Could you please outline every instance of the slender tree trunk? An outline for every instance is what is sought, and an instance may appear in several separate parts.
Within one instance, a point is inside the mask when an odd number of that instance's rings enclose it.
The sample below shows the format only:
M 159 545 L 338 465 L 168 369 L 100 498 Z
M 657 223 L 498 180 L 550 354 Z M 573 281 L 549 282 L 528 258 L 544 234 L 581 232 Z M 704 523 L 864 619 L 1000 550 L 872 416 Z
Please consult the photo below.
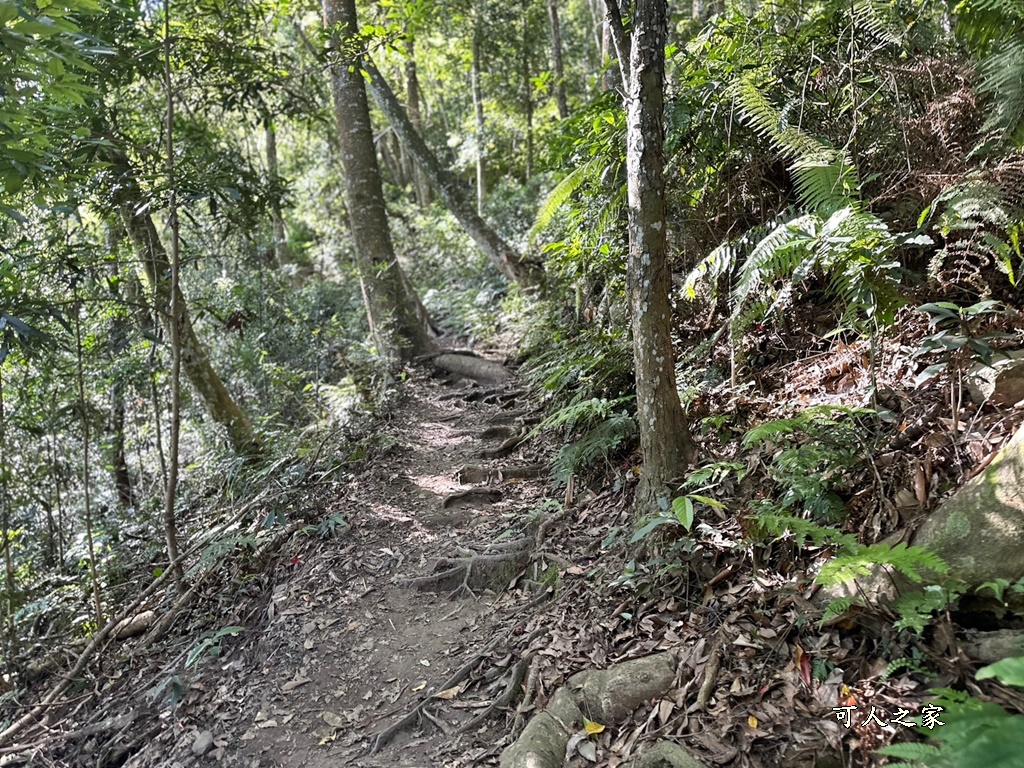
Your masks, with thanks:
M 665 60 L 664 51 L 667 32 L 667 0 L 636 0 L 629 81 L 631 86 L 627 107 L 627 158 L 630 244 L 627 266 L 627 291 L 631 312 L 636 382 L 637 412 L 644 465 L 637 493 L 637 511 L 641 514 L 656 512 L 661 502 L 668 500 L 670 485 L 693 459 L 695 449 L 678 395 L 671 335 L 670 268 L 667 251 L 663 157 L 664 128 L 663 113 Z
M 170 0 L 164 0 L 164 82 L 166 102 L 166 161 L 168 214 L 170 227 L 170 288 L 171 294 L 169 323 L 172 360 L 170 383 L 171 391 L 170 416 L 169 469 L 164 504 L 164 525 L 168 561 L 173 571 L 173 577 L 178 594 L 184 593 L 184 571 L 179 556 L 176 504 L 180 454 L 182 338 L 182 322 L 184 314 L 183 296 L 180 287 L 180 237 L 176 193 L 176 169 L 174 159 L 174 105 L 171 76 Z
M 121 376 L 115 373 L 110 383 L 110 414 L 108 427 L 110 438 L 109 461 L 119 505 L 122 511 L 134 508 L 132 481 L 126 459 L 125 418 L 126 409 L 124 391 L 124 382 Z M 112 223 L 107 224 L 107 246 L 111 259 L 108 269 L 114 287 L 114 299 L 121 302 L 120 283 L 120 266 L 117 251 L 121 237 L 117 227 Z M 109 341 L 111 348 L 111 360 L 120 353 L 127 340 L 126 316 L 120 312 L 115 312 L 109 321 L 108 328 Z
M 235 451 L 246 456 L 260 453 L 260 443 L 248 416 L 235 401 L 212 366 L 205 348 L 196 335 L 183 295 L 172 289 L 170 260 L 147 208 L 140 209 L 140 205 L 145 199 L 126 156 L 121 151 L 112 149 L 108 152 L 112 165 L 119 178 L 115 196 L 129 238 L 140 253 L 143 270 L 153 290 L 157 304 L 156 311 L 169 331 L 171 324 L 171 305 L 174 294 L 178 293 L 182 368 L 190 383 L 200 396 L 210 416 L 227 429 L 229 439 Z
M 486 193 L 485 184 L 485 128 L 481 76 L 482 27 L 486 4 L 486 0 L 478 0 L 476 7 L 476 16 L 474 26 L 472 45 L 471 86 L 476 125 L 476 175 L 477 211 L 482 217 Z
M 533 115 L 534 110 L 533 91 L 530 73 L 530 40 L 529 15 L 524 13 L 522 35 L 523 50 L 522 63 L 523 93 L 526 128 L 526 156 L 525 181 L 528 182 L 532 175 L 534 160 Z
M 410 122 L 417 133 L 423 136 L 423 118 L 421 108 L 421 97 L 415 55 L 414 39 L 410 37 L 407 43 L 407 57 L 405 65 L 407 96 L 407 109 Z M 432 201 L 431 189 L 429 181 L 422 169 L 412 156 L 408 149 L 404 150 L 412 164 L 412 171 L 417 201 L 421 207 L 428 207 Z
M 0 365 L 0 443 L 5 449 L 0 457 L 0 525 L 3 538 L 2 542 L 5 579 L 4 614 L 8 638 L 8 656 L 16 651 L 17 639 L 14 622 L 16 587 L 16 580 L 11 549 L 11 528 L 9 490 L 9 477 L 6 424 L 6 416 L 3 383 L 3 369 Z
M 87 548 L 89 555 L 89 566 L 95 622 L 97 627 L 102 627 L 104 623 L 93 531 L 91 496 L 91 469 L 90 448 L 91 432 L 86 404 L 84 367 L 82 345 L 80 310 L 76 289 L 74 300 L 74 321 L 76 361 L 76 378 L 78 399 L 83 433 L 82 444 L 82 486 Z
M 552 68 L 555 81 L 554 93 L 560 119 L 565 120 L 569 115 L 564 74 L 563 57 L 561 35 L 558 12 L 558 0 L 547 0 L 548 12 L 551 31 L 551 48 Z
M 281 199 L 281 184 L 279 170 L 276 129 L 271 118 L 267 116 L 264 121 L 267 162 L 270 183 L 272 188 L 271 201 L 271 214 L 274 260 L 278 268 L 292 262 L 287 242 L 286 230 L 282 212 Z
M 360 58 L 354 47 L 359 45 L 355 0 L 323 0 L 324 27 L 337 30 L 337 36 L 330 42 L 335 56 L 330 70 L 341 156 L 345 174 L 348 209 L 363 297 L 374 342 L 386 366 L 392 368 L 403 358 L 428 353 L 436 349 L 428 328 L 422 321 L 423 311 L 417 295 L 410 290 L 395 257 L 384 200 Z
M 464 195 L 462 189 L 451 173 L 446 170 L 415 129 L 391 88 L 374 65 L 367 59 L 364 64 L 370 90 L 378 106 L 428 179 L 442 201 L 484 253 L 507 278 L 525 286 L 538 285 L 543 275 L 537 266 L 526 261 L 485 222 Z

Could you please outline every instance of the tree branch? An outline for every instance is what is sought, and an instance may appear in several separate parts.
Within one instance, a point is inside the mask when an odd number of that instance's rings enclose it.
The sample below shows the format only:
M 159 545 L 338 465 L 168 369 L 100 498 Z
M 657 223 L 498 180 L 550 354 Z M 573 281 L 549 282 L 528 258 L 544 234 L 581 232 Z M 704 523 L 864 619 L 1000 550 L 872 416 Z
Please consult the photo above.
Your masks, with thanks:
M 605 0 L 606 12 L 606 22 L 609 26 L 612 40 L 618 61 L 618 66 L 623 86 L 624 98 L 628 98 L 630 92 L 629 47 L 618 4 L 618 0 Z

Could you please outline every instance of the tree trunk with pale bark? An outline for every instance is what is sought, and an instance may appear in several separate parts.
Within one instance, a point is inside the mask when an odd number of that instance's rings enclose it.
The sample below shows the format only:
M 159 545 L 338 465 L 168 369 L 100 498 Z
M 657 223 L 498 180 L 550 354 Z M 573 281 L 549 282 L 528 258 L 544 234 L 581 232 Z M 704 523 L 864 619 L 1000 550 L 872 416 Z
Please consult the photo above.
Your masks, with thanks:
M 694 457 L 695 449 L 678 395 L 671 335 L 670 268 L 667 250 L 663 156 L 664 122 L 663 112 L 665 71 L 664 51 L 667 33 L 667 0 L 638 0 L 634 10 L 629 72 L 622 77 L 629 86 L 627 105 L 627 161 L 629 216 L 629 252 L 627 264 L 627 292 L 630 305 L 636 379 L 637 411 L 644 464 L 637 493 L 637 511 L 641 514 L 653 513 L 670 500 L 671 487 Z
M 548 0 L 548 12 L 551 31 L 551 49 L 552 67 L 555 84 L 554 91 L 559 117 L 563 120 L 567 118 L 569 114 L 564 76 L 563 56 L 561 34 L 558 10 L 558 0 Z

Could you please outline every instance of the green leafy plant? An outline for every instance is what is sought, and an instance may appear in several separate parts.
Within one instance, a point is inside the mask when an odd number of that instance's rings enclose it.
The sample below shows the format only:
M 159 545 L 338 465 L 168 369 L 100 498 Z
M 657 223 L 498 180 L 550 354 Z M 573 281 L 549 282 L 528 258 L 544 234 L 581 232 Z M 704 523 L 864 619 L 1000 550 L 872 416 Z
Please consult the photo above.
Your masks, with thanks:
M 951 371 L 949 399 L 954 433 L 958 430 L 959 409 L 967 366 L 972 357 L 987 365 L 992 365 L 992 353 L 991 342 L 1003 338 L 1011 338 L 1010 334 L 996 333 L 981 333 L 979 329 L 985 320 L 1002 313 L 997 301 L 985 300 L 966 307 L 944 301 L 924 304 L 916 309 L 929 316 L 929 326 L 936 331 L 922 340 L 918 354 L 939 353 L 943 360 L 926 368 L 922 376 L 928 378 L 947 368 Z
M 216 658 L 221 652 L 220 641 L 227 636 L 235 636 L 246 629 L 240 626 L 229 626 L 216 631 L 206 637 L 190 650 L 186 657 L 185 664 L 187 668 L 196 668 L 203 658 Z
M 1024 747 L 1024 716 L 1011 714 L 995 703 L 985 701 L 962 692 L 946 689 L 932 691 L 940 696 L 932 705 L 941 708 L 942 727 L 927 728 L 921 727 L 917 730 L 933 743 L 903 743 L 890 745 L 878 750 L 878 754 L 912 761 L 908 763 L 889 763 L 890 768 L 989 768 L 993 766 L 1020 766 Z M 995 678 L 1007 685 L 1024 686 L 1024 657 L 1014 657 L 979 669 L 976 676 L 979 680 Z
M 767 422 L 750 429 L 743 438 L 743 445 L 748 448 L 766 445 L 772 453 L 771 476 L 781 490 L 779 501 L 761 507 L 761 511 L 802 512 L 819 521 L 834 522 L 841 520 L 845 513 L 844 504 L 838 493 L 844 485 L 846 474 L 862 462 L 862 444 L 856 419 L 875 415 L 871 410 L 824 406 L 809 408 L 794 417 Z

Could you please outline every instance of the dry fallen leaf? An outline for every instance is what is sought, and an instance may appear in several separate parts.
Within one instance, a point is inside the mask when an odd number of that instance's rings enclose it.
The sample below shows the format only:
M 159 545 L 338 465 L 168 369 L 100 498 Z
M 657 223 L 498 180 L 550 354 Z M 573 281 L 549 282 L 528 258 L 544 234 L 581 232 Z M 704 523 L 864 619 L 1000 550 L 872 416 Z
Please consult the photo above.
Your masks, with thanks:
M 347 723 L 343 717 L 331 711 L 326 710 L 320 714 L 325 723 L 332 727 L 339 728 L 346 727 Z
M 411 689 L 411 692 L 416 693 L 423 690 L 426 686 L 426 681 L 424 681 L 419 684 Z
M 282 691 L 287 693 L 312 681 L 307 677 L 298 677 L 290 681 L 289 681 L 282 685 Z
M 753 715 L 749 715 L 747 721 L 750 728 L 755 729 L 758 727 L 758 719 Z
M 590 720 L 584 717 L 584 730 L 589 735 L 599 734 L 605 730 L 605 726 L 604 725 Z
M 449 700 L 460 694 L 462 690 L 461 686 L 457 685 L 453 687 L 439 692 L 433 695 L 433 698 Z

